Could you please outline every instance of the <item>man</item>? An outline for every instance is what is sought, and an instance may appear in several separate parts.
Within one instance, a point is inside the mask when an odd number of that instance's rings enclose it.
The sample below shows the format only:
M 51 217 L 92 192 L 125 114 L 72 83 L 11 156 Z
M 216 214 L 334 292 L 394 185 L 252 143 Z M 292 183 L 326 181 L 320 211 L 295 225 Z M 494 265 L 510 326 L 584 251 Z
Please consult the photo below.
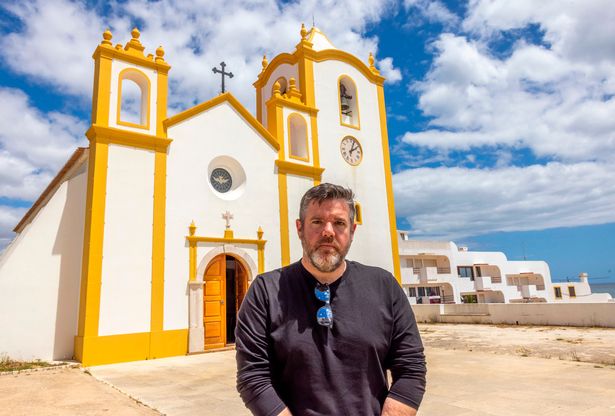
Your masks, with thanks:
M 425 390 L 425 364 L 422 344 L 408 300 L 392 275 L 384 270 L 345 260 L 355 233 L 353 192 L 340 186 L 324 183 L 309 190 L 302 198 L 296 228 L 303 247 L 303 257 L 299 262 L 257 277 L 252 284 L 239 312 L 236 334 L 237 363 L 238 367 L 237 387 L 246 406 L 257 416 L 284 415 L 369 415 L 398 416 L 415 415 Z M 393 382 L 389 390 L 386 369 L 391 371 Z

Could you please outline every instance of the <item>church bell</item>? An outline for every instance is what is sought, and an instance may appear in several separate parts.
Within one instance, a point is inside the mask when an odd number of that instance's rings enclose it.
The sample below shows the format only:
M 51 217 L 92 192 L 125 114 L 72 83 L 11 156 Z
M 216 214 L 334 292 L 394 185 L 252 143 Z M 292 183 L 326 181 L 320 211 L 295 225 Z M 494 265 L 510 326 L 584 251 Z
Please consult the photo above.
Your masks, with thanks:
M 350 101 L 348 101 L 352 99 L 352 96 L 347 95 L 346 91 L 346 87 L 342 84 L 340 84 L 340 96 L 341 110 L 342 114 L 349 116 L 353 115 L 352 114 L 352 110 L 350 108 Z

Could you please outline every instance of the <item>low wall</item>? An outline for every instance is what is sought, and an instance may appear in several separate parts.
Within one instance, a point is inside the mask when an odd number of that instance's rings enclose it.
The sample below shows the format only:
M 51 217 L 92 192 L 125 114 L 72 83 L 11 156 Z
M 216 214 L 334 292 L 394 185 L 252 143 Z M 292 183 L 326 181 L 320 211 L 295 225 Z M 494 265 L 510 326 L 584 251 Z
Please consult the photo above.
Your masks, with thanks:
M 448 323 L 497 324 L 543 325 L 564 326 L 609 327 L 615 328 L 615 302 L 608 303 L 560 304 L 545 303 L 523 304 L 451 304 L 411 305 L 418 322 L 433 323 L 437 322 Z

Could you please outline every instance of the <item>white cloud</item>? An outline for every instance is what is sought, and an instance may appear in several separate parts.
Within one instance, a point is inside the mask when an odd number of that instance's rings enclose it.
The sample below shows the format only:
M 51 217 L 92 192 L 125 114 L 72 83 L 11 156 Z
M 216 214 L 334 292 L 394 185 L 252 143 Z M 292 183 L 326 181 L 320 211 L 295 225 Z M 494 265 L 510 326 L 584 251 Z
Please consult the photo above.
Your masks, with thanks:
M 386 83 L 395 84 L 402 80 L 402 76 L 400 70 L 393 66 L 393 59 L 389 57 L 379 60 L 379 66 L 381 74 L 386 78 Z
M 45 114 L 32 106 L 27 97 L 21 90 L 0 88 L 0 154 L 0 197 L 25 200 L 35 199 L 49 181 L 61 167 L 77 146 L 87 144 L 84 135 L 87 126 L 81 119 L 55 112 Z
M 166 1 L 150 2 L 143 0 L 110 3 L 105 18 L 78 2 L 32 0 L 8 7 L 23 22 L 23 30 L 8 34 L 0 43 L 4 52 L 4 59 L 14 72 L 27 75 L 36 81 L 50 84 L 62 91 L 86 97 L 91 95 L 92 67 L 91 53 L 102 39 L 101 33 L 108 25 L 112 30 L 114 43 L 126 43 L 130 38 L 130 21 L 141 22 L 141 40 L 146 48 L 146 53 L 153 53 L 157 46 L 162 45 L 166 52 L 165 59 L 171 64 L 169 105 L 171 114 L 217 95 L 220 88 L 218 77 L 210 70 L 224 60 L 235 76 L 226 87 L 245 105 L 253 111 L 255 99 L 252 85 L 261 69 L 262 53 L 272 56 L 282 52 L 292 52 L 300 39 L 299 31 L 302 21 L 309 27 L 314 15 L 317 24 L 338 48 L 346 50 L 366 61 L 370 51 L 376 55 L 378 48 L 378 38 L 364 36 L 367 25 L 378 21 L 390 11 L 393 0 L 381 0 L 366 2 L 355 2 L 351 0 L 318 2 L 311 0 L 287 3 L 265 0 L 258 1 L 230 0 L 214 7 L 209 1 L 175 2 Z M 390 82 L 396 82 L 401 76 L 399 70 L 393 67 L 391 58 L 383 57 L 383 70 L 390 76 Z
M 27 209 L 23 208 L 17 208 L 4 205 L 0 205 L 0 253 L 1 255 L 2 248 L 11 241 L 14 235 L 12 231 L 11 231 L 20 220 L 25 213 Z
M 498 231 L 517 231 L 615 222 L 615 171 L 610 164 L 582 162 L 573 164 L 551 163 L 544 166 L 535 165 L 527 167 L 508 167 L 485 170 L 458 168 L 423 168 L 407 170 L 393 176 L 397 216 L 406 218 L 412 226 L 412 235 L 418 237 L 455 239 Z
M 450 163 L 443 155 L 458 151 L 474 154 L 489 152 L 495 157 L 494 169 L 447 167 L 406 170 L 395 175 L 398 216 L 407 217 L 418 235 L 439 236 L 467 236 L 495 231 L 526 230 L 614 222 L 615 216 L 610 208 L 615 204 L 614 174 L 615 150 L 615 50 L 615 9 L 610 1 L 595 0 L 580 2 L 543 1 L 470 0 L 462 29 L 466 32 L 442 33 L 431 45 L 434 58 L 426 77 L 410 87 L 419 97 L 419 107 L 430 120 L 427 130 L 403 134 L 402 143 L 417 145 L 415 153 L 432 153 Z M 514 157 L 516 151 L 528 149 L 534 156 L 554 161 L 544 166 L 535 165 L 511 167 L 512 163 L 519 164 L 520 159 Z M 508 51 L 499 50 L 505 37 L 513 41 Z M 417 166 L 416 158 L 408 155 L 409 166 Z M 535 36 L 543 36 L 543 42 L 535 42 Z
M 33 82 L 52 85 L 63 93 L 82 95 L 91 94 L 91 86 L 93 74 L 93 63 L 90 52 L 101 39 L 101 29 L 104 25 L 103 20 L 93 11 L 86 8 L 82 3 L 65 0 L 55 0 L 53 1 L 22 1 L 0 6 L 7 9 L 23 23 L 23 31 L 5 34 L 0 40 L 0 46 L 3 52 L 1 58 L 10 69 L 16 73 L 27 75 Z
M 459 24 L 459 17 L 453 13 L 441 2 L 437 0 L 404 0 L 404 7 L 407 9 L 415 9 L 430 22 L 436 22 L 444 24 L 446 26 L 451 26 Z

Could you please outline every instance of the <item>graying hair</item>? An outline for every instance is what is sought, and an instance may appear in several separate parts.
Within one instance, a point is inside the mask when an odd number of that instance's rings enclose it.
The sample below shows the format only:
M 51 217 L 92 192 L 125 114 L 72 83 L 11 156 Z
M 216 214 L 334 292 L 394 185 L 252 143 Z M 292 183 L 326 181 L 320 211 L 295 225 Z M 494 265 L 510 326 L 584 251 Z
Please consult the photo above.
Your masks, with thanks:
M 348 205 L 350 225 L 354 224 L 355 212 L 354 194 L 351 189 L 329 183 L 321 183 L 321 184 L 311 188 L 302 197 L 300 204 L 299 219 L 303 225 L 307 209 L 310 203 L 314 201 L 319 205 L 328 200 L 339 199 L 343 200 Z

